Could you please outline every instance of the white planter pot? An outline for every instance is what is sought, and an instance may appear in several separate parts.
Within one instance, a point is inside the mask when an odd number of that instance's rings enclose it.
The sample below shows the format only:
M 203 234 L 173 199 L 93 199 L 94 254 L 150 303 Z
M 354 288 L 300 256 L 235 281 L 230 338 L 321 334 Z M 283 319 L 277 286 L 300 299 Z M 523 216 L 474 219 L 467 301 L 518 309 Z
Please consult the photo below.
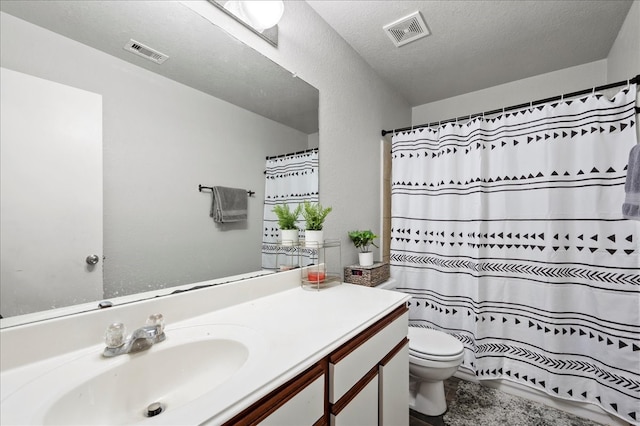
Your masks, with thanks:
M 307 247 L 322 247 L 323 243 L 323 230 L 316 231 L 318 230 L 305 230 L 305 243 Z
M 290 246 L 298 244 L 299 238 L 299 232 L 296 228 L 292 230 L 281 230 L 281 244 L 285 246 Z
M 359 265 L 362 266 L 371 266 L 374 264 L 373 257 L 373 252 L 371 252 L 361 253 L 363 252 L 359 253 Z

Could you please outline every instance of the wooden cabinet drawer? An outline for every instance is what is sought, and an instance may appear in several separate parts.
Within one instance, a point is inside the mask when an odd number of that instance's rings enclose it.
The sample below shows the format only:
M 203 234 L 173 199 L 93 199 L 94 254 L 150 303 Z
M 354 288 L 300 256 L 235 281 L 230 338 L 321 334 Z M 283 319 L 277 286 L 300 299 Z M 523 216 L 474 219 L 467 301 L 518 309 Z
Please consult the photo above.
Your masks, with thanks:
M 377 368 L 374 368 L 364 377 L 360 381 L 356 386 L 335 405 L 331 408 L 330 422 L 331 426 L 353 426 L 374 425 L 378 425 L 379 399 L 378 374 Z
M 271 426 L 289 426 L 312 425 L 324 416 L 324 396 L 325 384 L 324 375 L 316 379 L 301 390 L 298 391 L 292 398 L 261 422 L 260 425 Z
M 276 425 L 281 426 L 292 425 L 318 425 L 327 423 L 328 414 L 326 410 L 326 387 L 327 359 L 321 361 L 264 397 L 222 425 L 224 426 L 267 425 Z
M 334 352 L 330 357 L 329 370 L 329 402 L 333 404 L 337 401 L 388 354 L 402 340 L 406 337 L 408 329 L 408 311 L 405 306 L 401 306 Z

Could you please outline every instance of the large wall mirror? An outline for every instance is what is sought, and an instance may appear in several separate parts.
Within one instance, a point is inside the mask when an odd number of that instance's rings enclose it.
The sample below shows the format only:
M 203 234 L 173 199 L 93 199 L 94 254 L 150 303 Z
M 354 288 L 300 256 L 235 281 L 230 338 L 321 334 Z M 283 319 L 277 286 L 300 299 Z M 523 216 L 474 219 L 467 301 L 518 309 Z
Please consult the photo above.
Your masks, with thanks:
M 170 293 L 174 287 L 261 272 L 265 158 L 318 147 L 318 90 L 229 35 L 181 1 L 5 1 L 0 2 L 0 56 L 2 71 L 2 234 L 13 240 L 3 239 L 0 308 L 2 326 L 74 312 L 70 305 L 82 310 L 96 309 L 101 300 L 126 300 Z M 198 185 L 243 188 L 256 193 L 248 199 L 248 221 L 216 225 L 210 216 L 211 192 L 198 192 Z M 35 255 L 15 249 L 14 241 L 31 244 Z M 81 237 L 95 233 L 97 240 L 82 242 Z M 63 219 L 54 219 L 49 207 L 54 207 Z M 21 141 L 16 148 L 9 143 L 14 137 Z M 79 251 L 68 256 L 66 252 L 77 245 Z M 67 268 L 74 270 L 75 276 L 65 276 Z M 57 140 L 50 134 L 62 131 Z

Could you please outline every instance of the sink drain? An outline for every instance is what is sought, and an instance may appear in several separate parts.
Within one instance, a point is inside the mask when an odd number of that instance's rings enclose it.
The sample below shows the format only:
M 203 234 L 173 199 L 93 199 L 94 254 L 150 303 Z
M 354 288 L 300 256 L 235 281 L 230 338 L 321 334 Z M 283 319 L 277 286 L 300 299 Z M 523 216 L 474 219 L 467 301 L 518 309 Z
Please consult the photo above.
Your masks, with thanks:
M 156 402 L 149 404 L 145 411 L 145 416 L 148 417 L 153 417 L 162 413 L 164 409 L 164 405 L 159 402 Z

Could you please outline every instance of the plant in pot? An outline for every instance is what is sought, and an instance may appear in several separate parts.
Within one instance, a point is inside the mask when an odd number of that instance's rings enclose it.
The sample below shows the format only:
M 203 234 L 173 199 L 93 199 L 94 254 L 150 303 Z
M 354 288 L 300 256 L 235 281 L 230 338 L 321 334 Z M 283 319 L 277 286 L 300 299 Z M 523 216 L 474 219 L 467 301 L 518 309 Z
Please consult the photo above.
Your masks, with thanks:
M 278 224 L 281 231 L 281 241 L 283 245 L 293 245 L 297 244 L 299 240 L 298 233 L 299 229 L 296 223 L 302 210 L 302 205 L 299 204 L 292 212 L 288 204 L 280 204 L 274 206 L 273 211 L 278 218 Z
M 316 247 L 322 246 L 324 240 L 323 237 L 323 224 L 328 214 L 332 211 L 332 207 L 323 208 L 320 203 L 310 203 L 309 201 L 305 201 L 302 207 L 302 215 L 306 221 L 305 232 L 305 242 L 307 246 Z
M 373 265 L 373 252 L 370 251 L 370 245 L 378 247 L 373 240 L 378 237 L 372 231 L 368 230 L 363 231 L 359 230 L 354 231 L 350 231 L 348 234 L 355 247 L 360 249 L 359 258 L 359 266 L 369 266 Z

